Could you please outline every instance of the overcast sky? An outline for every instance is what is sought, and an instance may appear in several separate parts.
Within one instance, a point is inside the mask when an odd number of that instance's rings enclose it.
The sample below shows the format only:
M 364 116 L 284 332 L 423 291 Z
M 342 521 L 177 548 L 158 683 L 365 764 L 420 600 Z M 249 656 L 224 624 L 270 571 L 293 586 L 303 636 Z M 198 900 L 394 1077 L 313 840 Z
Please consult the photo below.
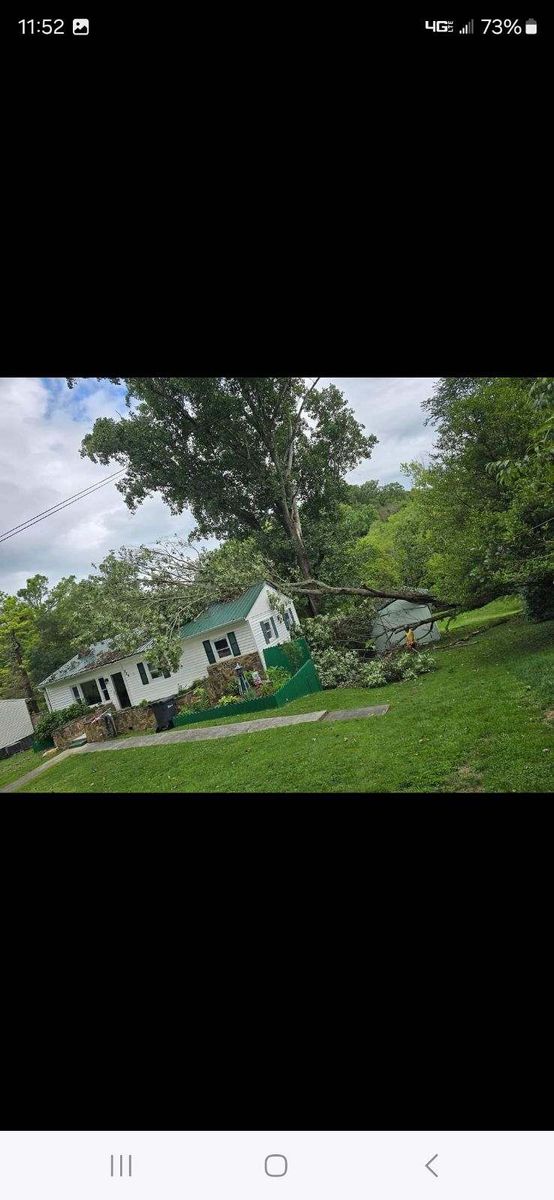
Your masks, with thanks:
M 79 456 L 80 442 L 97 417 L 124 413 L 124 390 L 89 380 L 70 391 L 63 379 L 12 378 L 0 380 L 0 533 L 9 529 L 112 473 L 118 465 L 102 466 Z M 97 492 L 0 544 L 0 590 L 12 593 L 24 585 L 27 577 L 41 571 L 53 585 L 64 575 L 86 576 L 111 550 L 126 545 L 155 542 L 159 537 L 175 534 L 187 535 L 194 523 L 189 512 L 174 517 L 159 497 L 148 498 L 134 515 L 129 512 L 113 481 Z M 425 425 L 421 402 L 432 393 L 433 378 L 358 378 L 323 379 L 319 386 L 332 382 L 342 390 L 367 432 L 379 437 L 371 457 L 348 476 L 353 483 L 372 478 L 384 483 L 396 480 L 407 483 L 400 471 L 400 463 L 415 459 L 426 461 L 433 442 L 433 430 Z

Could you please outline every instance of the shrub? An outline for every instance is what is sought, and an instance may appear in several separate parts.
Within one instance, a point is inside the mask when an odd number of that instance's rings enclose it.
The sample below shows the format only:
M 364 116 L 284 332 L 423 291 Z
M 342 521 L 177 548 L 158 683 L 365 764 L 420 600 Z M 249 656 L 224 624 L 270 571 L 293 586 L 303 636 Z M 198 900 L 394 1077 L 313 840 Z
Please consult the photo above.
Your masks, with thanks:
M 266 671 L 269 681 L 272 685 L 272 691 L 277 691 L 287 683 L 291 677 L 289 672 L 284 667 L 268 667 Z
M 523 604 L 525 617 L 533 622 L 537 622 L 554 618 L 554 590 L 552 574 L 527 582 L 520 590 L 520 594 Z
M 385 669 L 382 662 L 374 660 L 373 662 L 360 664 L 359 676 L 361 685 L 368 688 L 382 686 L 388 682 Z
M 424 673 L 428 673 L 436 668 L 436 660 L 430 654 L 422 653 L 405 652 L 397 656 L 397 663 L 400 667 L 402 672 L 401 678 L 412 678 Z
M 35 736 L 37 740 L 41 741 L 51 737 L 54 731 L 64 725 L 69 721 L 75 718 L 83 715 L 89 711 L 89 706 L 83 701 L 77 701 L 64 709 L 49 713 L 40 719 L 35 728 Z
M 236 694 L 226 694 L 221 697 L 217 702 L 216 707 L 225 706 L 238 703 L 244 698 L 240 695 Z
M 321 683 L 323 688 L 330 688 L 344 686 L 355 686 L 358 680 L 361 665 L 357 654 L 353 651 L 341 649 L 336 649 L 329 647 L 313 651 L 312 657 Z
M 363 662 L 354 651 L 327 648 L 313 654 L 314 662 L 323 688 L 342 687 L 375 687 L 406 679 L 411 679 L 435 669 L 437 663 L 430 655 L 408 652 L 387 655 L 369 662 Z
M 193 690 L 188 706 L 193 711 L 200 711 L 211 706 L 211 702 L 208 695 L 206 688 L 202 686 L 198 686 Z

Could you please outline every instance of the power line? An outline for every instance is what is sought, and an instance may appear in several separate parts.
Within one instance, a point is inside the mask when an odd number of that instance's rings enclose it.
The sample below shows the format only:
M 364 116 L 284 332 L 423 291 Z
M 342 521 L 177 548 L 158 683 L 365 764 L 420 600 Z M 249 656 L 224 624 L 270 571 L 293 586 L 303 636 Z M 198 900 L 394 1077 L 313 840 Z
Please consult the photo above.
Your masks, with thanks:
M 33 521 L 37 518 L 49 513 L 67 502 L 79 497 L 104 483 L 109 481 L 122 472 L 126 468 L 122 468 L 100 481 L 96 481 L 85 488 L 56 503 L 56 504 L 45 510 L 40 510 L 39 513 L 0 534 L 0 540 L 7 534 L 19 529 L 23 526 Z
M 26 530 L 84 498 L 93 494 L 115 478 L 123 473 L 124 468 L 110 476 L 67 498 L 49 509 L 45 510 L 24 522 L 0 534 L 0 543 Z
M 79 495 L 74 499 L 66 502 L 62 504 L 53 511 L 47 512 L 43 515 L 31 520 L 26 524 L 20 528 L 15 528 L 14 531 L 0 536 L 0 543 L 26 531 L 50 516 L 55 515 L 87 496 L 83 495 Z M 88 496 L 92 495 L 106 485 L 111 480 L 107 480 L 88 491 Z

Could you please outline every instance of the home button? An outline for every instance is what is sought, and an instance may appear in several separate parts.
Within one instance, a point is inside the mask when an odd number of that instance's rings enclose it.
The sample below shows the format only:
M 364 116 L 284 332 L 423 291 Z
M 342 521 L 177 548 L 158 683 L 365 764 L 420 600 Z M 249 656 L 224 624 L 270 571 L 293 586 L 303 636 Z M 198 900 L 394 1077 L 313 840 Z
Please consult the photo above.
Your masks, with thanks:
M 273 1177 L 282 1177 L 287 1173 L 288 1167 L 287 1158 L 283 1155 L 277 1154 L 273 1154 L 266 1157 L 265 1162 L 265 1171 L 268 1176 Z

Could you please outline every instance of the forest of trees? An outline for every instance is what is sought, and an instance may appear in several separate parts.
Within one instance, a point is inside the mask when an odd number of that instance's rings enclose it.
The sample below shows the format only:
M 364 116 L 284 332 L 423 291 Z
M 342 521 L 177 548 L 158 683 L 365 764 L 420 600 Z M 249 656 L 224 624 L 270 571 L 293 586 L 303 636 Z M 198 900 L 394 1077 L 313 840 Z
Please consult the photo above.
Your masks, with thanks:
M 82 453 L 101 463 L 118 463 L 127 469 L 118 487 L 131 510 L 147 496 L 159 492 L 174 513 L 190 507 L 196 522 L 192 540 L 215 534 L 222 542 L 216 551 L 198 553 L 186 542 L 116 549 L 84 580 L 69 574 L 52 586 L 44 575 L 33 573 L 14 597 L 0 592 L 0 696 L 25 696 L 33 708 L 41 702 L 35 685 L 76 652 L 105 637 L 127 652 L 151 635 L 161 664 L 177 665 L 179 626 L 212 600 L 234 597 L 261 575 L 293 591 L 299 612 L 308 620 L 318 613 L 370 614 L 372 596 L 422 590 L 437 602 L 467 609 L 507 594 L 520 594 L 530 619 L 554 618 L 552 536 L 554 385 L 553 379 L 465 378 L 440 380 L 424 406 L 426 419 L 435 429 L 435 450 L 428 464 L 403 463 L 404 482 L 347 484 L 345 474 L 369 460 L 376 438 L 362 428 L 338 389 L 294 379 L 125 380 L 128 417 L 98 420 L 84 440 Z

